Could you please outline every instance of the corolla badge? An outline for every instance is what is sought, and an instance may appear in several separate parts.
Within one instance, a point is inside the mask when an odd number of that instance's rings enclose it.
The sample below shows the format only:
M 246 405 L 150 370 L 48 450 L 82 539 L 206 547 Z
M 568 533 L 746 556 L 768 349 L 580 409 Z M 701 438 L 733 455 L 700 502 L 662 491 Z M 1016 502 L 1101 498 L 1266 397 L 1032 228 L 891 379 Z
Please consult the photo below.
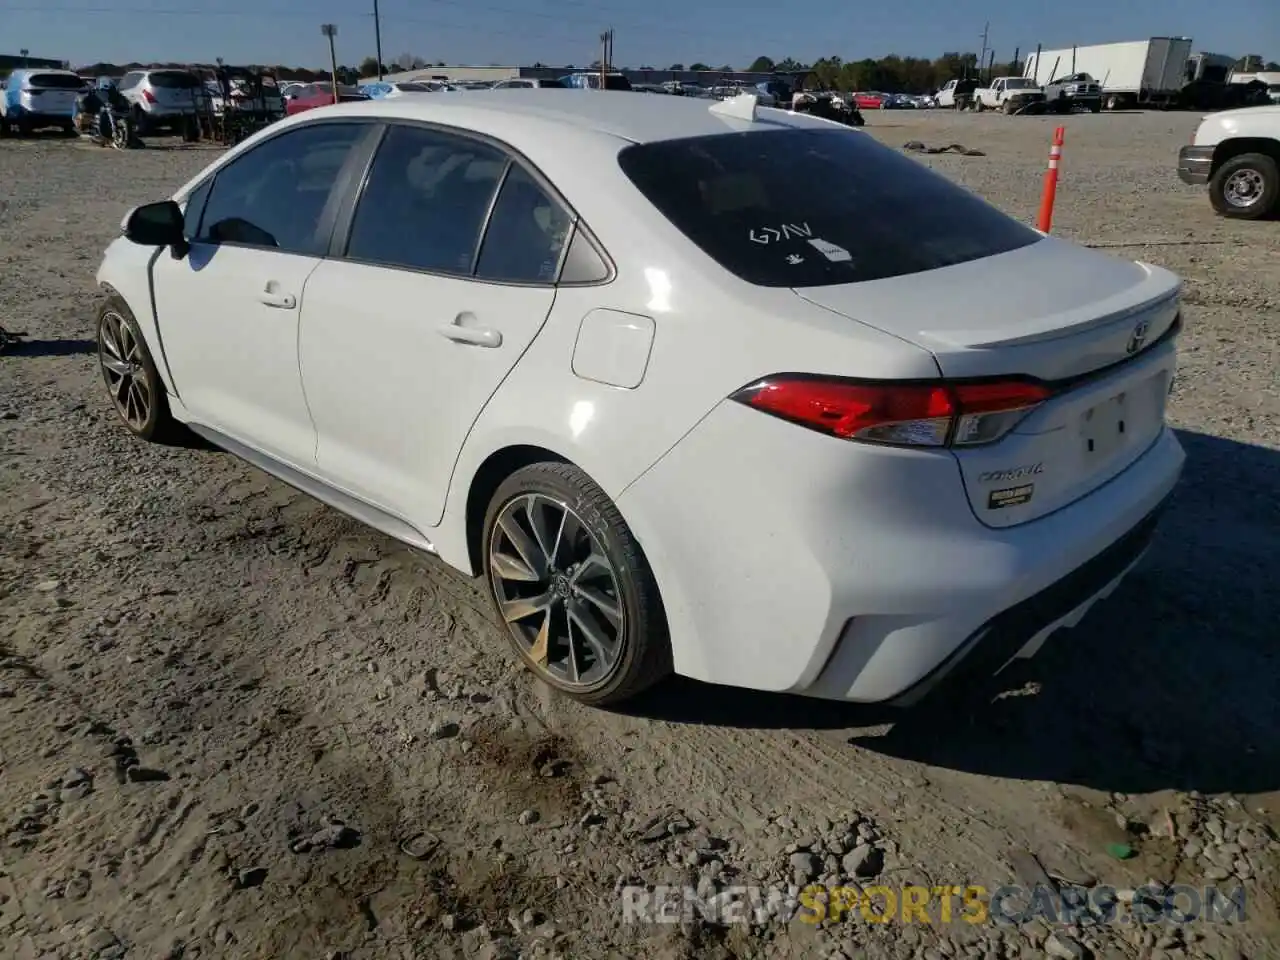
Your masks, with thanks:
M 1044 468 L 1042 461 L 1033 464 L 1023 465 L 1012 468 L 985 472 L 979 475 L 978 479 L 979 483 L 1014 481 L 1042 473 Z

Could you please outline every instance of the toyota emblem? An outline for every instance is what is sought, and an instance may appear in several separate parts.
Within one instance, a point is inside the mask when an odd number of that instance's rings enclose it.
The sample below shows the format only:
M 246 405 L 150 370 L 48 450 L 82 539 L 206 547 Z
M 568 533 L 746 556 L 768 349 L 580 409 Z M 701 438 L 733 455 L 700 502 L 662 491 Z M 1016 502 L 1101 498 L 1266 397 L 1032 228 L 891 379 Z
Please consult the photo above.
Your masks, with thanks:
M 1149 325 L 1149 321 L 1143 320 L 1137 323 L 1132 332 L 1126 348 L 1126 353 L 1131 355 L 1137 353 L 1143 346 L 1146 341 Z

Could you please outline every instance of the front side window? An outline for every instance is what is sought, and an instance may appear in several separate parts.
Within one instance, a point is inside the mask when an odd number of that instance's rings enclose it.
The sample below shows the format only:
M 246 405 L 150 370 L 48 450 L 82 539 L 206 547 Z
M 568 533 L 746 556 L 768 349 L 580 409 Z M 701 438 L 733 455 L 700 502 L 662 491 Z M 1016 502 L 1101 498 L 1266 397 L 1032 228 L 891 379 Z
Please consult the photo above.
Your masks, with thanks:
M 856 131 L 788 128 L 653 142 L 625 147 L 618 156 L 621 169 L 643 195 L 692 242 L 726 269 L 750 283 L 763 286 L 802 287 L 859 282 L 916 273 L 997 255 L 1036 243 L 1042 237 L 939 174 Z
M 407 126 L 391 126 L 378 149 L 353 218 L 346 253 L 352 259 L 418 270 L 470 275 L 479 239 L 494 193 L 504 175 L 509 160 L 500 150 L 477 141 L 430 129 Z
M 329 237 L 320 229 L 326 207 L 340 172 L 355 144 L 364 136 L 368 127 L 353 123 L 314 124 L 295 129 L 271 139 L 234 160 L 216 174 L 200 226 L 200 241 L 212 243 L 235 243 L 269 248 L 289 253 L 318 256 L 326 250 Z
M 475 274 L 478 279 L 524 283 L 551 283 L 555 281 L 562 253 L 572 225 L 572 219 L 562 206 L 550 197 L 522 166 L 512 165 L 499 193 L 486 229 Z

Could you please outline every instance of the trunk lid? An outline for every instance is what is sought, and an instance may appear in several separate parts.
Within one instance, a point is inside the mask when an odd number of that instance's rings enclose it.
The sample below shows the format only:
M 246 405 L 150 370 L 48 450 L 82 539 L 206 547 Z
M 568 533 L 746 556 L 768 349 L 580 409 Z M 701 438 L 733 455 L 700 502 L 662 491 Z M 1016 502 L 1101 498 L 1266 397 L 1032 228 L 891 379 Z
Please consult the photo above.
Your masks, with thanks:
M 1175 368 L 1173 340 L 1178 312 L 1178 278 L 1163 269 L 1109 257 L 1048 238 L 1010 253 L 922 273 L 864 283 L 796 289 L 804 299 L 930 350 L 944 378 L 1029 377 L 1052 384 L 1056 393 L 996 444 L 953 449 L 974 514 L 987 526 L 1008 527 L 1044 516 L 1077 500 L 1118 475 L 1154 443 L 1164 428 L 1165 408 Z

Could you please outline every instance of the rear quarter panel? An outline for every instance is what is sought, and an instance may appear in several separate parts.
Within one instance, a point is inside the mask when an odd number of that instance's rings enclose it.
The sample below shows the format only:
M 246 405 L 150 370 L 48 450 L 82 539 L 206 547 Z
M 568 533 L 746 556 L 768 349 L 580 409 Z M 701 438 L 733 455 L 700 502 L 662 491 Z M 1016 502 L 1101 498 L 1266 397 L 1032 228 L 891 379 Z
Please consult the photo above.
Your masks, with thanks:
M 509 445 L 539 445 L 582 467 L 613 500 L 683 438 L 708 413 L 736 390 L 772 373 L 800 371 L 848 376 L 926 378 L 939 375 L 929 352 L 802 300 L 788 288 L 755 287 L 737 279 L 700 251 L 639 194 L 617 167 L 617 141 L 593 155 L 586 144 L 550 149 L 537 162 L 560 185 L 616 263 L 617 277 L 606 285 L 561 288 L 546 325 L 480 415 L 456 463 L 442 525 L 429 534 L 444 560 L 470 570 L 465 531 L 466 504 L 474 475 L 489 456 Z M 651 317 L 655 331 L 642 382 L 630 390 L 577 377 L 573 369 L 574 350 L 584 316 L 598 308 Z M 582 168 L 597 174 L 583 179 Z

